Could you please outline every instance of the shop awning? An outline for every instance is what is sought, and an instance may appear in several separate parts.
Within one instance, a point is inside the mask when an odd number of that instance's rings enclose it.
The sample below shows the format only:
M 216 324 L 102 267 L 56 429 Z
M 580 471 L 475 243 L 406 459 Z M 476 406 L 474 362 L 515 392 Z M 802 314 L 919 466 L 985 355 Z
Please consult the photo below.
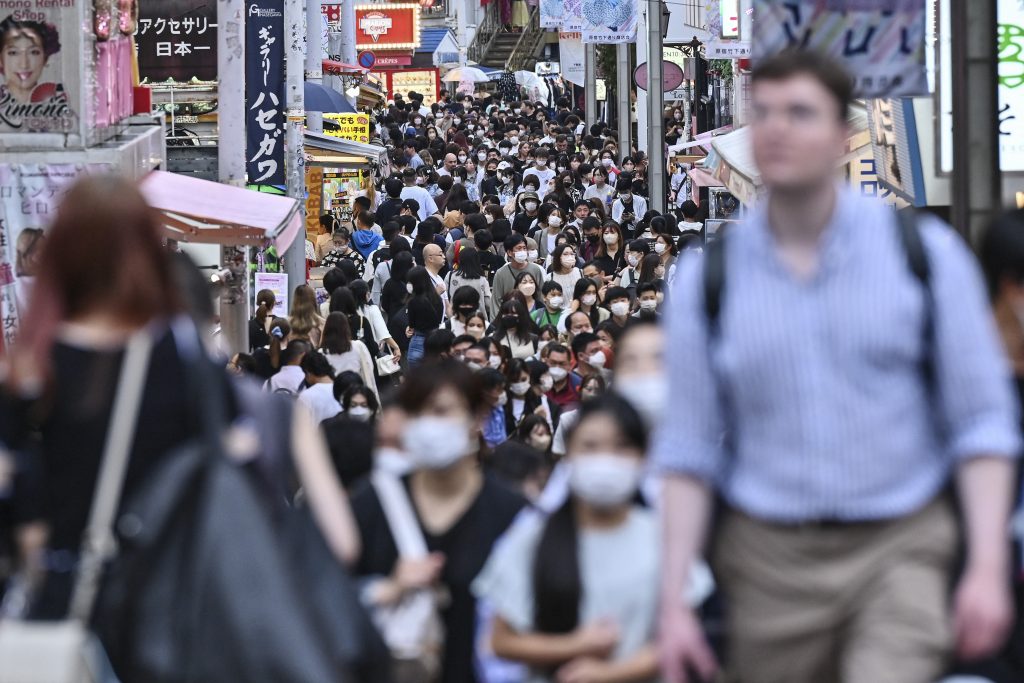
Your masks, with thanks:
M 323 166 L 357 167 L 362 166 L 371 166 L 383 169 L 382 173 L 390 173 L 390 167 L 386 148 L 337 137 L 328 136 L 306 130 L 304 142 L 308 164 Z
M 753 158 L 749 126 L 711 139 L 711 148 L 704 167 L 720 180 L 741 202 L 749 205 L 755 201 L 758 189 L 762 185 L 760 175 Z M 851 108 L 848 119 L 849 133 L 847 144 L 848 154 L 840 161 L 839 166 L 844 166 L 857 155 L 857 150 L 863 147 L 864 133 L 867 129 L 867 118 L 863 105 L 855 103 Z
M 186 242 L 214 244 L 259 246 L 274 245 L 281 254 L 289 247 L 301 230 L 302 222 L 299 202 L 291 198 L 278 196 L 164 171 L 153 171 L 141 181 L 140 188 L 148 203 L 162 214 L 164 232 L 169 238 Z

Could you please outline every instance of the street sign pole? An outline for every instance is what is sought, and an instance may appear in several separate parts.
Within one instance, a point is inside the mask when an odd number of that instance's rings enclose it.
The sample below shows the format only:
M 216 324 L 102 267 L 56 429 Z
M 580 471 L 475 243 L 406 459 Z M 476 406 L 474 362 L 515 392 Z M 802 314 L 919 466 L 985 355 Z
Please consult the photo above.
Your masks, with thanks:
M 661 213 L 665 212 L 666 198 L 665 169 L 666 163 L 664 139 L 663 101 L 664 97 L 663 86 L 663 39 L 661 25 L 661 0 L 647 0 L 648 56 L 648 87 L 647 91 L 648 103 L 648 152 L 649 160 L 647 177 L 649 190 L 649 207 Z

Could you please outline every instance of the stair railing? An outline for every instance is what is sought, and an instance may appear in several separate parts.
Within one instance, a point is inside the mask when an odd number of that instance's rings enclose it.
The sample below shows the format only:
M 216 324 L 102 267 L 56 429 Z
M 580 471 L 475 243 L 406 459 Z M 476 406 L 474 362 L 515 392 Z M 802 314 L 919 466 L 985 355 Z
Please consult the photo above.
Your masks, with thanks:
M 467 51 L 468 59 L 478 64 L 482 63 L 484 58 L 491 48 L 502 27 L 499 2 L 496 0 L 492 0 L 486 7 L 485 15 L 476 32 L 473 40 Z
M 539 19 L 539 7 L 534 7 L 530 15 L 527 26 L 523 30 L 506 63 L 506 70 L 513 72 L 526 69 L 532 61 L 536 61 L 537 51 L 544 38 L 544 31 L 540 28 Z

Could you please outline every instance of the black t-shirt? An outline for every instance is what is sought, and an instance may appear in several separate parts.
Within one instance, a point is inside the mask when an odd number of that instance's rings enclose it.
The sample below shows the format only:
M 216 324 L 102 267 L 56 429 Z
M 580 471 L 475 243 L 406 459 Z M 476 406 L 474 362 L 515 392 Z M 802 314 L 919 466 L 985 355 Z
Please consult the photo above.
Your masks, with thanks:
M 392 220 L 399 215 L 403 201 L 401 197 L 394 199 L 389 198 L 378 206 L 376 213 L 376 223 L 383 226 L 386 223 Z
M 434 535 L 421 527 L 429 551 L 443 553 L 446 559 L 441 579 L 451 596 L 450 605 L 442 613 L 446 634 L 441 683 L 474 683 L 477 679 L 474 668 L 474 641 L 476 618 L 476 601 L 470 590 L 471 584 L 481 570 L 495 542 L 507 529 L 527 501 L 489 476 L 484 474 L 484 482 L 480 491 L 465 513 L 445 533 Z M 352 506 L 363 541 L 363 552 L 357 567 L 360 576 L 389 575 L 397 564 L 397 550 L 376 492 L 367 480 L 357 486 L 352 496 Z M 405 487 L 409 491 L 409 479 L 404 479 Z

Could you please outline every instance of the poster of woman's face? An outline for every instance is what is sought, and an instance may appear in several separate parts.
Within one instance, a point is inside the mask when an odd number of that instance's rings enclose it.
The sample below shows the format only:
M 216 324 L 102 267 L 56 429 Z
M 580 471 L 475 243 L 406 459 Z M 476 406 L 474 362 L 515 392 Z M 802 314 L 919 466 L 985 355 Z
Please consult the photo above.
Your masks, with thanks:
M 13 13 L 0 21 L 0 75 L 4 81 L 0 85 L 0 132 L 69 132 L 75 123 L 68 96 L 60 79 L 59 59 L 54 57 L 61 49 L 58 29 L 53 24 L 43 21 L 19 19 Z

